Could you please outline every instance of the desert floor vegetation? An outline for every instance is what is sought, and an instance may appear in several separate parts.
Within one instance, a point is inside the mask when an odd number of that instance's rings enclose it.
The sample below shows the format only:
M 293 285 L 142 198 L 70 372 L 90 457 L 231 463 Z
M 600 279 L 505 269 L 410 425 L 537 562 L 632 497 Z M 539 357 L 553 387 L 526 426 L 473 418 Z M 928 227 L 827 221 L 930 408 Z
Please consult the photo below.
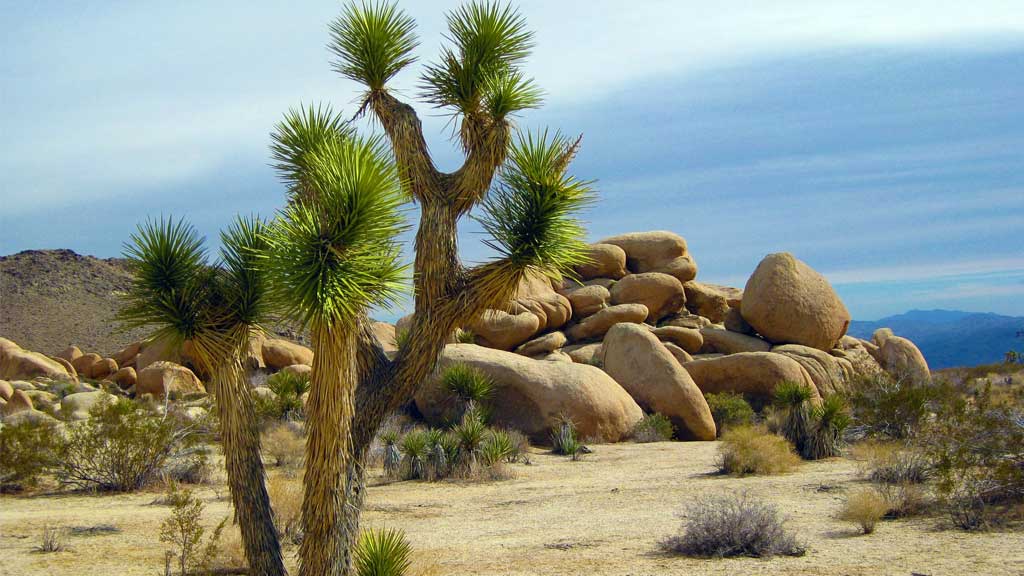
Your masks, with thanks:
M 401 529 L 414 550 L 410 576 L 421 574 L 510 575 L 580 573 L 597 574 L 734 574 L 771 573 L 866 576 L 887 573 L 961 574 L 1019 574 L 1024 564 L 1019 532 L 1000 530 L 978 532 L 944 529 L 941 514 L 884 520 L 871 537 L 856 537 L 849 523 L 836 518 L 850 494 L 867 486 L 862 462 L 848 457 L 806 462 L 783 475 L 732 477 L 718 475 L 719 442 L 659 442 L 603 445 L 578 463 L 541 447 L 529 449 L 530 465 L 512 464 L 516 476 L 501 482 L 395 482 L 386 480 L 379 465 L 369 472 L 365 529 Z M 118 576 L 152 575 L 163 570 L 165 548 L 155 540 L 172 507 L 150 505 L 163 488 L 133 493 L 57 493 L 47 489 L 0 497 L 0 546 L 6 551 L 3 568 L 12 574 L 78 575 L 88 570 Z M 737 492 L 776 507 L 787 528 L 806 550 L 804 556 L 711 560 L 662 553 L 658 544 L 681 531 L 680 517 L 691 502 Z M 225 488 L 207 484 L 187 487 L 205 505 L 201 521 L 208 537 L 231 511 L 229 500 L 216 496 Z M 35 553 L 45 528 L 61 530 L 65 551 L 52 554 Z M 284 503 L 277 493 L 276 483 L 301 488 L 301 481 L 271 467 L 268 480 L 275 510 Z M 216 566 L 224 568 L 238 551 L 230 521 L 225 527 Z M 282 537 L 289 569 L 294 569 L 294 543 Z M 103 529 L 87 530 L 102 521 Z

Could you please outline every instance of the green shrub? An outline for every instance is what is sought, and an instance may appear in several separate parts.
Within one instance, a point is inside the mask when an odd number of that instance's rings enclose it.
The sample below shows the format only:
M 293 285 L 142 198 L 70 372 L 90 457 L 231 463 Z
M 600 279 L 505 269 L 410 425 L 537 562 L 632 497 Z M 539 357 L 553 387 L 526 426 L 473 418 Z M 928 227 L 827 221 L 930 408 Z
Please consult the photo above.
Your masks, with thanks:
M 993 405 L 988 387 L 971 397 L 946 395 L 937 406 L 936 415 L 921 432 L 917 440 L 932 464 L 937 480 L 937 487 L 953 523 L 964 530 L 982 529 L 1002 523 L 1011 511 L 1024 503 L 1024 415 L 1005 405 Z
M 206 571 L 217 554 L 219 540 L 228 519 L 222 520 L 207 540 L 205 547 L 201 545 L 205 531 L 201 523 L 204 506 L 203 502 L 189 490 L 177 491 L 167 494 L 172 507 L 172 515 L 161 524 L 160 541 L 174 545 L 174 550 L 167 552 L 167 559 L 177 556 L 181 576 L 185 576 L 201 571 Z
M 356 576 L 404 576 L 412 565 L 412 548 L 402 531 L 392 529 L 368 530 L 363 532 L 354 551 L 354 564 Z
M 715 422 L 720 437 L 724 430 L 730 427 L 748 425 L 753 423 L 755 415 L 753 408 L 742 395 L 730 392 L 704 394 Z
M 519 455 L 519 447 L 511 434 L 503 430 L 490 429 L 488 432 L 480 448 L 481 462 L 486 466 L 493 466 L 504 463 L 510 463 L 515 462 Z
M 795 537 L 784 528 L 783 521 L 774 506 L 757 501 L 747 494 L 705 497 L 691 504 L 683 515 L 684 523 L 681 535 L 668 538 L 661 543 L 662 549 L 668 552 L 694 557 L 709 558 L 734 557 L 738 556 L 767 557 L 778 555 L 799 556 L 805 554 L 805 548 L 796 541 Z
M 457 442 L 459 458 L 459 464 L 464 473 L 471 473 L 477 464 L 479 453 L 488 432 L 486 425 L 477 417 L 470 413 L 463 418 L 461 423 L 451 430 Z
M 309 390 L 309 375 L 296 373 L 282 370 L 269 377 L 266 381 L 267 388 L 274 392 L 275 397 L 255 396 L 254 401 L 258 418 L 263 421 L 290 420 L 298 420 L 304 418 L 304 408 L 301 397 Z
M 844 434 L 850 423 L 850 419 L 845 402 L 840 396 L 834 395 L 825 399 L 818 405 L 813 407 L 810 412 L 810 424 L 807 437 L 803 444 L 802 456 L 807 459 L 814 460 L 839 456 L 845 443 Z
M 674 434 L 674 427 L 668 417 L 658 413 L 654 413 L 649 415 L 645 415 L 634 427 L 632 433 L 632 437 L 634 441 L 639 443 L 658 442 L 670 440 Z
M 857 380 L 852 386 L 848 396 L 855 424 L 862 433 L 869 436 L 893 439 L 902 439 L 910 437 L 925 421 L 930 413 L 930 404 L 943 395 L 951 392 L 946 387 L 908 378 L 895 378 L 884 373 Z
M 800 459 L 794 452 L 792 445 L 782 437 L 768 432 L 763 427 L 751 426 L 740 426 L 728 429 L 722 436 L 720 447 L 720 468 L 722 472 L 736 476 L 742 476 L 751 474 L 764 475 L 786 473 L 799 464 Z
M 15 425 L 8 425 L 0 428 L 0 491 L 16 491 L 36 485 L 39 481 L 56 463 L 56 453 L 60 440 L 59 432 L 55 424 L 48 422 L 34 422 L 26 420 Z
M 132 402 L 122 399 L 115 402 L 98 405 L 89 418 L 70 428 L 58 447 L 56 476 L 63 485 L 81 489 L 119 491 L 132 491 L 143 487 L 157 478 L 168 464 L 204 456 L 205 451 L 199 443 L 201 439 L 197 426 L 177 417 L 172 413 L 161 416 L 137 408 Z
M 470 344 L 475 343 L 476 337 L 475 333 L 470 330 L 466 329 L 460 329 L 456 331 L 456 342 L 461 343 L 465 343 Z

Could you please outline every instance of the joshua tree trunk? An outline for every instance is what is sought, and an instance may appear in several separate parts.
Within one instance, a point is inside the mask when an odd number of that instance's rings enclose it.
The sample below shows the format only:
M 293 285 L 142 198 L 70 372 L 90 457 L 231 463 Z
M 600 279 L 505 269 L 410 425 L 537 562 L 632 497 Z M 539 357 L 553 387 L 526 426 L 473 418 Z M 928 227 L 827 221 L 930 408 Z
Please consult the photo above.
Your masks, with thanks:
M 213 376 L 217 412 L 220 420 L 222 441 L 229 487 L 251 574 L 282 576 L 286 574 L 269 498 L 265 485 L 265 475 L 261 457 L 260 440 L 251 393 L 242 365 L 237 358 L 217 368 Z
M 354 400 L 357 381 L 356 362 L 356 334 L 353 326 L 315 326 L 312 331 L 313 346 L 317 352 L 313 361 L 307 410 L 306 470 L 304 480 L 304 496 L 302 508 L 304 535 L 300 550 L 300 576 L 333 576 L 346 574 L 350 560 L 342 564 L 339 559 L 348 557 L 353 541 L 349 532 L 344 529 L 346 474 L 351 464 L 352 442 L 350 431 L 354 409 Z

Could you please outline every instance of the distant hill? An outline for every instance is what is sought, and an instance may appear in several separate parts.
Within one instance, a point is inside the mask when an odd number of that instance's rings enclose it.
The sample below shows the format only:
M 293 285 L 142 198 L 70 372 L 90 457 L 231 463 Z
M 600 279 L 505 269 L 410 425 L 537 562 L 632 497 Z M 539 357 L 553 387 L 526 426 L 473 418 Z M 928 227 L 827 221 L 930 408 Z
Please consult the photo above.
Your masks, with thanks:
M 939 369 L 960 366 L 970 366 L 1001 361 L 1006 351 L 1024 349 L 1024 339 L 1017 337 L 1018 332 L 1024 330 L 1024 317 L 1014 317 L 988 313 L 976 313 L 947 310 L 912 310 L 906 313 L 888 317 L 875 321 L 853 321 L 848 331 L 852 336 L 869 339 L 875 330 L 882 327 L 891 328 L 896 335 L 909 338 L 920 348 L 932 369 Z
M 54 355 L 70 345 L 77 345 L 85 351 L 108 355 L 143 336 L 140 331 L 120 332 L 114 318 L 121 305 L 120 295 L 128 288 L 131 278 L 126 262 L 120 259 L 102 259 L 77 254 L 69 250 L 31 250 L 0 258 L 0 337 L 11 339 L 24 348 Z

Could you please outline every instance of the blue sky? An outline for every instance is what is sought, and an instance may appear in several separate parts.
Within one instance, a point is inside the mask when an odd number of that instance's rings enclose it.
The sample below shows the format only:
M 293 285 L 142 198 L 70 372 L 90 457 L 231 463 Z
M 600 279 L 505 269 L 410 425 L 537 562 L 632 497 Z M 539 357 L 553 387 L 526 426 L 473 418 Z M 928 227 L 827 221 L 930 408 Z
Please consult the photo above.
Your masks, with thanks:
M 776 2 L 621 2 L 520 2 L 539 43 L 527 69 L 547 91 L 546 106 L 519 118 L 522 128 L 548 126 L 585 137 L 574 171 L 582 178 L 596 179 L 601 201 L 587 214 L 591 239 L 633 230 L 670 229 L 687 238 L 704 280 L 741 286 L 762 256 L 790 250 L 830 278 L 857 319 L 872 319 L 913 308 L 950 308 L 1024 315 L 1024 4 L 1017 2 Z M 268 165 L 268 132 L 289 106 L 322 100 L 351 111 L 358 88 L 330 71 L 326 27 L 339 10 L 338 2 L 227 2 L 35 3 L 0 0 L 4 20 L 0 56 L 0 255 L 32 248 L 71 248 L 81 253 L 115 257 L 137 221 L 160 214 L 186 215 L 210 238 L 238 212 L 271 215 L 283 202 L 283 189 Z M 443 10 L 456 2 L 406 2 L 402 4 L 419 22 L 421 61 L 431 61 L 442 40 Z M 432 149 L 441 168 L 455 169 L 459 160 L 439 116 L 419 105 Z M 467 261 L 486 259 L 477 226 L 466 223 L 461 244 Z M 394 87 L 410 100 L 415 96 L 418 65 L 401 73 Z

